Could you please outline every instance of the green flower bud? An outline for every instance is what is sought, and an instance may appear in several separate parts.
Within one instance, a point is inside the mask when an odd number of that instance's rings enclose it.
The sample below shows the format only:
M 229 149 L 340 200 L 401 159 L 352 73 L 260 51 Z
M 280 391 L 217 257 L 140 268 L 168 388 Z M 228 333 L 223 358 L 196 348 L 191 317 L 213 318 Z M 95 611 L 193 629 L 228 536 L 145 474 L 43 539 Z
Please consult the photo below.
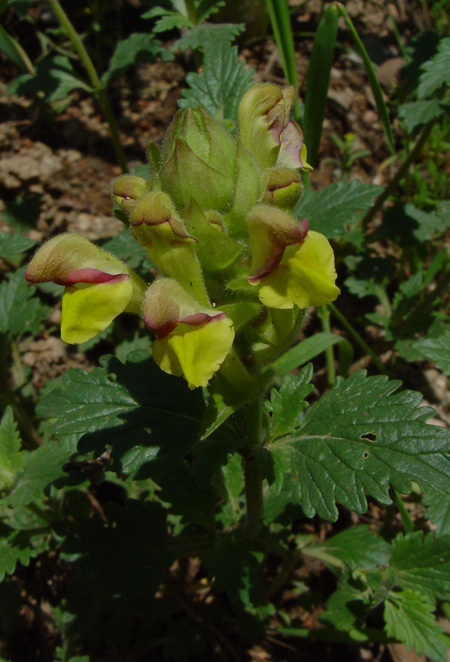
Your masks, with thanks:
M 196 252 L 197 239 L 189 234 L 182 219 L 178 215 L 169 196 L 165 193 L 156 191 L 147 194 L 138 202 L 131 215 L 130 219 L 132 232 L 138 241 L 146 250 L 151 259 L 162 273 L 174 279 L 202 304 L 209 305 L 209 301 L 205 289 L 200 265 Z
M 239 129 L 241 139 L 245 147 L 253 156 L 257 164 L 261 170 L 271 167 L 277 166 L 285 168 L 311 168 L 306 162 L 306 152 L 303 142 L 303 134 L 298 124 L 290 121 L 290 114 L 295 96 L 295 90 L 293 86 L 282 89 L 273 84 L 263 83 L 252 86 L 244 95 L 239 106 Z
M 177 206 L 182 207 L 188 205 L 192 196 L 203 209 L 221 209 L 225 208 L 232 194 L 236 172 L 235 144 L 221 124 L 215 120 L 202 108 L 188 109 L 177 113 L 165 136 L 163 147 L 163 159 L 164 165 L 160 173 L 161 184 L 164 190 L 168 192 Z
M 126 174 L 118 177 L 114 180 L 112 190 L 112 195 L 115 202 L 128 214 L 130 214 L 138 202 L 144 195 L 150 191 L 150 183 L 143 178 L 135 175 Z
M 262 178 L 264 192 L 261 199 L 262 203 L 274 205 L 278 207 L 292 209 L 299 199 L 302 191 L 302 187 L 301 178 L 298 170 L 283 168 L 271 168 L 266 170 Z

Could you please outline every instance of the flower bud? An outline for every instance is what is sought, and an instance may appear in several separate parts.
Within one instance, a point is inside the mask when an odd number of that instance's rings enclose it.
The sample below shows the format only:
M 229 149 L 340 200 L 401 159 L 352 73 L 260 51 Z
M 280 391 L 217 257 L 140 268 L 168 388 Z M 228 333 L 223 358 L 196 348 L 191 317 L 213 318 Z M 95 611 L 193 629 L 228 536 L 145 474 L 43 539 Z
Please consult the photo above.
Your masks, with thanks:
M 177 206 L 182 207 L 189 204 L 192 196 L 203 209 L 224 209 L 232 194 L 236 172 L 235 146 L 233 140 L 220 123 L 215 120 L 202 108 L 189 108 L 177 113 L 166 134 L 163 147 L 163 159 L 164 165 L 160 173 L 160 177 L 163 189 L 168 192 Z
M 245 147 L 253 156 L 257 164 L 261 170 L 276 166 L 286 168 L 310 168 L 306 162 L 306 153 L 303 143 L 303 134 L 298 124 L 290 121 L 290 114 L 295 96 L 295 90 L 293 86 L 282 89 L 271 83 L 262 83 L 253 86 L 244 94 L 239 107 L 239 125 L 240 137 Z
M 177 214 L 169 196 L 162 192 L 152 192 L 147 194 L 138 202 L 131 215 L 130 219 L 132 232 L 138 241 L 145 249 L 153 262 L 162 273 L 176 280 L 201 303 L 208 305 L 209 301 L 205 289 L 200 266 L 195 247 L 197 239 L 189 234 L 182 219 Z
M 113 183 L 112 192 L 114 201 L 128 214 L 130 214 L 138 202 L 144 195 L 150 191 L 150 183 L 143 178 L 135 175 L 125 174 L 116 178 Z
M 261 202 L 267 204 L 271 204 L 283 208 L 293 208 L 299 199 L 302 191 L 301 177 L 297 169 L 278 168 L 271 168 L 266 170 L 262 178 L 262 182 L 264 190 L 262 197 Z
M 53 238 L 44 244 L 37 252 L 31 261 L 24 275 L 29 282 L 36 283 L 52 281 L 66 287 L 63 297 L 62 308 L 61 337 L 64 342 L 75 344 L 84 342 L 92 338 L 107 327 L 122 312 L 139 313 L 146 285 L 137 275 L 117 258 L 102 250 L 83 237 L 68 233 Z
M 260 279 L 269 274 L 280 264 L 285 248 L 289 246 L 299 244 L 305 239 L 308 229 L 308 224 L 306 220 L 299 224 L 291 214 L 275 207 L 264 205 L 258 205 L 251 210 L 247 217 L 247 221 L 250 233 L 252 261 L 251 268 L 252 276 L 248 279 L 251 284 L 256 284 Z
M 233 322 L 223 312 L 199 305 L 174 279 L 158 279 L 150 286 L 146 294 L 143 310 L 145 322 L 156 335 L 152 350 L 154 360 L 165 372 L 177 376 L 183 376 L 188 382 L 190 388 L 205 386 L 224 361 L 232 347 L 234 338 Z

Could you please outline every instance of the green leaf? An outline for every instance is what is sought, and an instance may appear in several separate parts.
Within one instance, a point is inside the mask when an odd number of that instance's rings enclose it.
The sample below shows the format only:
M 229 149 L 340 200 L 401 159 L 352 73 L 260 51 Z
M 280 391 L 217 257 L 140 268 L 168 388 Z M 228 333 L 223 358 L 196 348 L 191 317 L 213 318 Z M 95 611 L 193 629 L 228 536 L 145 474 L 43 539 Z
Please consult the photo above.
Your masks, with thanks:
M 450 58 L 450 37 L 441 40 L 438 46 L 438 53 L 421 67 L 422 73 L 419 80 L 418 93 L 419 100 L 431 95 L 434 92 L 440 89 L 442 85 L 450 85 L 450 69 L 448 65 Z
M 218 521 L 222 523 L 223 527 L 227 528 L 237 523 L 244 514 L 244 499 L 241 497 L 244 489 L 244 479 L 242 465 L 242 459 L 239 454 L 229 455 L 228 462 L 222 467 L 221 474 L 222 481 L 216 481 L 216 486 L 224 502 L 217 516 Z
M 0 50 L 16 64 L 20 69 L 28 71 L 30 74 L 34 75 L 34 68 L 28 56 L 18 41 L 11 36 L 1 24 L 0 26 Z
M 124 366 L 116 357 L 107 356 L 102 358 L 103 367 L 87 372 L 83 370 L 70 370 L 64 375 L 63 386 L 54 390 L 40 401 L 37 410 L 41 418 L 55 418 L 53 426 L 55 432 L 61 434 L 85 434 L 79 445 L 83 452 L 93 451 L 101 455 L 107 444 L 113 447 L 114 469 L 120 472 L 137 473 L 137 478 L 160 476 L 175 466 L 184 456 L 196 441 L 204 406 L 200 389 L 190 390 L 184 380 L 168 375 L 160 370 L 146 352 L 137 351 L 131 354 Z
M 339 379 L 333 388 L 309 410 L 303 422 L 293 435 L 267 445 L 276 470 L 281 475 L 289 473 L 294 483 L 292 498 L 300 503 L 306 515 L 311 518 L 316 512 L 325 519 L 335 521 L 339 515 L 334 501 L 339 501 L 345 508 L 363 513 L 367 507 L 366 492 L 383 503 L 390 503 L 389 484 L 401 493 L 410 493 L 412 479 L 425 490 L 429 486 L 445 493 L 450 492 L 450 432 L 440 427 L 427 425 L 426 420 L 433 414 L 433 410 L 425 407 L 419 408 L 422 397 L 419 393 L 405 391 L 392 395 L 401 386 L 399 381 L 388 381 L 385 376 L 367 377 L 365 371 L 359 371 L 346 380 Z
M 200 24 L 187 31 L 180 39 L 173 44 L 173 50 L 178 50 L 185 51 L 189 49 L 195 50 L 199 48 L 203 50 L 206 55 L 207 50 L 212 55 L 215 46 L 219 43 L 227 43 L 230 45 L 245 28 L 245 24 Z
M 202 73 L 189 73 L 185 78 L 190 87 L 181 91 L 184 98 L 179 101 L 180 108 L 195 107 L 201 105 L 213 116 L 217 118 L 235 121 L 240 100 L 243 94 L 251 85 L 254 73 L 254 69 L 245 69 L 244 63 L 238 60 L 237 47 L 230 45 L 229 36 L 224 36 L 220 26 L 207 25 L 195 28 L 197 36 L 192 42 L 204 50 L 204 61 Z
M 105 86 L 113 79 L 123 74 L 127 68 L 141 63 L 153 61 L 165 51 L 162 47 L 161 43 L 153 37 L 151 33 L 133 33 L 126 39 L 119 41 L 111 57 L 107 71 L 102 75 L 101 82 Z
M 29 538 L 21 532 L 13 529 L 0 522 L 0 582 L 2 582 L 6 574 L 13 574 L 18 562 L 27 567 L 30 559 L 38 554 L 38 550 L 33 547 Z
M 40 329 L 40 320 L 50 311 L 49 307 L 42 305 L 40 301 L 37 297 L 32 297 L 35 291 L 35 287 L 30 286 L 25 279 L 24 275 L 25 269 L 21 268 L 8 278 L 10 279 L 0 284 L 0 332 L 5 334 L 9 337 L 14 337 L 19 336 L 25 333 L 38 333 Z
M 294 209 L 294 213 L 297 219 L 308 218 L 310 229 L 323 233 L 329 239 L 346 233 L 349 224 L 356 220 L 355 215 L 356 211 L 362 211 L 370 208 L 374 200 L 382 191 L 381 187 L 370 184 L 363 183 L 358 180 L 354 180 L 350 182 L 341 182 L 329 185 L 317 192 L 312 192 L 310 188 L 304 190 L 302 196 Z
M 322 353 L 328 348 L 338 343 L 346 345 L 346 350 L 352 357 L 353 353 L 353 348 L 347 339 L 332 333 L 326 332 L 319 332 L 310 337 L 303 340 L 295 346 L 286 352 L 272 364 L 275 371 L 280 374 L 286 373 L 303 365 L 316 357 Z
M 446 328 L 439 336 L 424 338 L 412 342 L 412 350 L 416 355 L 416 359 L 424 359 L 435 363 L 436 368 L 442 372 L 445 376 L 450 376 L 450 328 Z
M 144 249 L 135 239 L 128 229 L 124 229 L 116 236 L 106 242 L 102 246 L 103 249 L 113 254 L 117 257 L 125 262 L 131 269 L 135 270 L 146 280 L 151 280 L 151 275 L 152 263 Z
M 235 534 L 224 536 L 218 539 L 213 549 L 202 556 L 204 562 L 209 571 L 210 578 L 214 580 L 214 588 L 216 592 L 225 592 L 232 603 L 236 603 L 250 583 L 249 593 L 253 595 L 253 603 L 257 605 L 261 570 L 261 555 L 254 541 L 240 538 Z
M 34 451 L 26 453 L 22 470 L 18 472 L 13 490 L 4 500 L 4 505 L 19 506 L 26 505 L 41 497 L 45 488 L 57 479 L 67 475 L 63 468 L 64 464 L 67 463 L 76 449 L 72 439 L 67 439 L 58 443 L 53 441 L 41 446 Z
M 341 560 L 349 567 L 355 569 L 361 568 L 366 569 L 370 569 L 375 568 L 388 562 L 391 554 L 391 546 L 378 535 L 374 533 L 365 525 L 360 525 L 346 530 L 333 536 L 326 541 L 323 546 L 327 552 Z
M 150 335 L 145 335 L 141 337 L 138 336 L 130 340 L 125 340 L 120 343 L 115 349 L 115 353 L 117 357 L 121 362 L 125 364 L 128 356 L 132 353 L 136 351 L 146 352 L 151 353 L 151 344 L 152 346 Z
M 385 604 L 384 616 L 386 623 L 386 631 L 388 635 L 404 642 L 409 650 L 414 649 L 418 655 L 424 653 L 432 660 L 439 662 L 447 662 L 447 649 L 450 640 L 443 634 L 442 630 L 436 622 L 433 614 L 434 606 L 427 597 L 413 590 L 398 592 L 391 592 Z
M 65 99 L 74 89 L 81 89 L 91 92 L 91 88 L 75 76 L 70 60 L 65 56 L 57 55 L 53 57 L 43 60 L 36 65 L 36 76 L 25 74 L 15 78 L 8 87 L 9 93 L 14 93 L 35 99 L 44 94 L 45 99 L 50 103 Z
M 392 555 L 389 566 L 390 570 L 393 574 L 397 585 L 405 589 L 413 589 L 420 587 L 421 592 L 426 593 L 432 598 L 447 599 L 450 588 L 450 535 L 444 535 L 434 538 L 433 534 L 429 533 L 425 537 L 421 531 L 416 531 L 404 535 L 400 534 L 392 541 Z
M 425 125 L 443 115 L 447 111 L 448 113 L 448 107 L 439 100 L 427 100 L 425 101 L 420 101 L 404 103 L 399 108 L 399 117 L 404 121 L 407 131 L 411 134 L 417 129 Z
M 303 119 L 305 143 L 308 150 L 308 161 L 314 166 L 317 160 L 327 100 L 330 76 L 334 55 L 337 33 L 339 13 L 336 6 L 329 5 L 322 17 L 315 34 L 308 72 L 305 96 L 304 115 Z
M 0 258 L 10 258 L 12 255 L 25 252 L 35 244 L 34 240 L 28 238 L 28 237 L 17 234 L 0 233 Z
M 436 534 L 443 534 L 450 533 L 450 495 L 442 495 L 433 490 L 429 490 L 423 497 L 422 503 L 426 507 L 426 511 L 425 515 L 426 519 L 436 525 Z
M 321 620 L 330 623 L 339 630 L 347 631 L 354 627 L 356 623 L 363 623 L 365 618 L 372 607 L 372 603 L 367 591 L 361 589 L 347 582 L 341 582 L 339 588 L 330 596 L 326 602 L 326 610 L 320 615 Z
M 302 411 L 308 407 L 308 403 L 305 399 L 311 392 L 314 387 L 310 382 L 312 378 L 313 370 L 312 364 L 308 364 L 298 375 L 286 377 L 283 382 L 279 390 L 273 388 L 271 392 L 270 403 L 272 414 L 272 426 L 271 435 L 272 439 L 279 437 L 292 432 L 296 424 Z
M 13 485 L 17 474 L 23 466 L 25 454 L 21 452 L 21 441 L 13 415 L 12 406 L 7 407 L 0 423 L 0 491 L 10 489 Z
M 185 16 L 177 12 L 168 10 L 162 7 L 154 7 L 140 16 L 144 19 L 150 19 L 156 17 L 160 17 L 153 27 L 153 32 L 158 33 L 172 30 L 175 28 L 179 29 L 192 26 L 190 20 Z

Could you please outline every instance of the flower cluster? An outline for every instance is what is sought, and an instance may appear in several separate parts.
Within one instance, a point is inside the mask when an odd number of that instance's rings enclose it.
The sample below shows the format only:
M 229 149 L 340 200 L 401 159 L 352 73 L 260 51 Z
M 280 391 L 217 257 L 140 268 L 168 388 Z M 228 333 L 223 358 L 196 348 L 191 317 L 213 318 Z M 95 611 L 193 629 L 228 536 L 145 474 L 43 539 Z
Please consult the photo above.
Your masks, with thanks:
M 282 89 L 272 84 L 256 84 L 247 91 L 240 102 L 238 131 L 235 136 L 201 107 L 178 112 L 167 131 L 159 157 L 161 168 L 154 168 L 149 180 L 135 175 L 122 175 L 113 183 L 113 197 L 136 240 L 143 246 L 161 275 L 149 285 L 123 263 L 77 234 L 64 234 L 51 239 L 39 249 L 27 269 L 26 278 L 33 283 L 51 281 L 64 285 L 61 336 L 67 343 L 80 343 L 93 337 L 123 312 L 140 315 L 154 335 L 153 358 L 163 371 L 185 378 L 191 388 L 205 386 L 217 372 L 216 380 L 244 389 L 261 366 L 271 361 L 296 338 L 306 308 L 331 302 L 339 295 L 332 248 L 324 236 L 309 229 L 307 220 L 297 221 L 291 211 L 302 193 L 300 170 L 309 168 L 301 128 L 289 118 L 294 98 L 294 88 Z

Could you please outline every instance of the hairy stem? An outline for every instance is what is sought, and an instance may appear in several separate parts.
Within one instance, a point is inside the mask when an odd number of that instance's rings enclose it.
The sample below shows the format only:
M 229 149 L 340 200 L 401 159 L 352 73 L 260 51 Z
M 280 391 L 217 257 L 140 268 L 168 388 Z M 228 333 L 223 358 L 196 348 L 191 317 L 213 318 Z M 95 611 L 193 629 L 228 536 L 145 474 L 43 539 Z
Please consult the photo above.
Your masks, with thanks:
M 261 444 L 262 434 L 263 398 L 260 396 L 248 405 L 247 414 L 247 447 L 244 456 L 244 469 L 245 491 L 247 511 L 246 533 L 247 537 L 253 537 L 257 535 L 261 528 L 263 516 L 263 482 L 259 470 L 257 458 L 254 452 L 257 446 Z

